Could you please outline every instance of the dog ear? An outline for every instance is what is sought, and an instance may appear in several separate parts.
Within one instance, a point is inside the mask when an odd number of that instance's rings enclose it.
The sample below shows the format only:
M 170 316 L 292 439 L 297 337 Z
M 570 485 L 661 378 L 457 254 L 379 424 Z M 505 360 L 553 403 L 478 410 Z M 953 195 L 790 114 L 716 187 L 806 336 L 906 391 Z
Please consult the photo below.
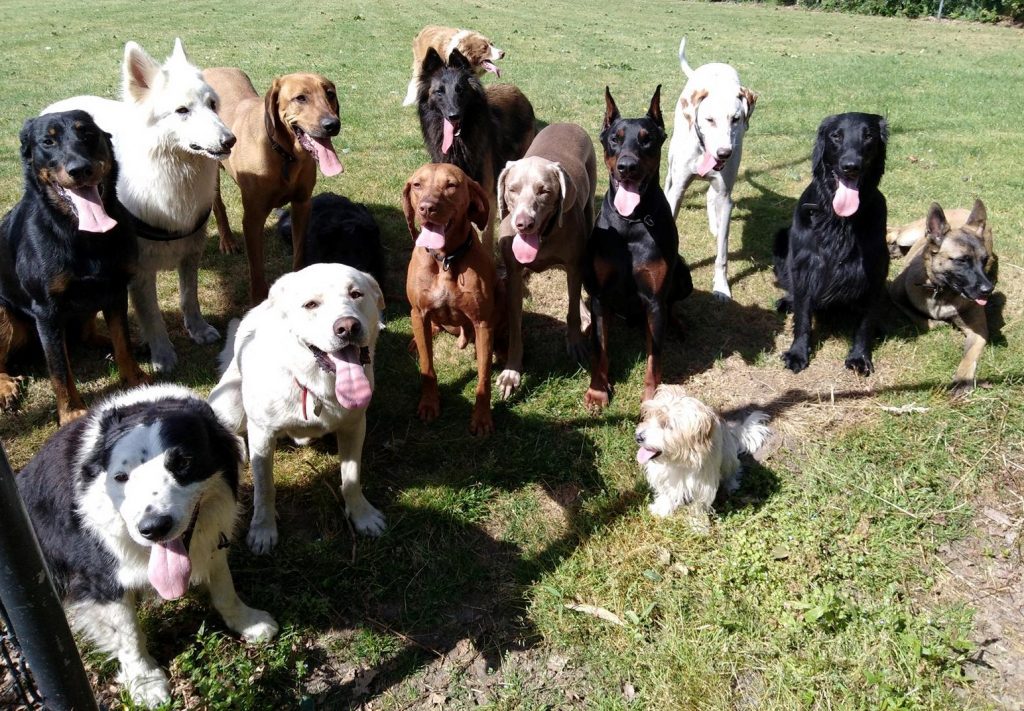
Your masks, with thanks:
M 607 129 L 616 121 L 620 118 L 620 113 L 611 94 L 608 86 L 606 86 L 605 96 L 606 106 L 606 113 L 604 118 L 603 129 Z
M 717 421 L 717 417 L 711 409 L 702 403 L 696 402 L 684 408 L 675 407 L 669 410 L 669 415 L 674 432 L 673 443 L 677 453 L 691 452 L 703 456 L 713 448 L 714 444 L 713 436 Z
M 124 99 L 137 103 L 142 102 L 152 88 L 154 82 L 161 72 L 161 66 L 137 44 L 133 41 L 126 42 L 122 70 L 122 95 Z
M 557 174 L 561 190 L 559 202 L 556 207 L 557 213 L 557 226 L 561 228 L 563 221 L 563 213 L 574 205 L 576 200 L 576 189 L 573 181 L 561 164 L 556 162 L 554 165 L 554 169 Z
M 327 96 L 328 104 L 335 116 L 340 116 L 340 105 L 338 97 L 338 93 L 335 84 L 325 78 L 324 80 L 326 85 L 325 90 L 325 95 Z
M 402 202 L 403 210 L 406 220 L 409 233 L 411 237 L 415 240 L 418 234 L 415 224 L 415 211 L 411 201 L 412 177 L 405 184 L 402 194 Z
M 374 301 L 377 307 L 378 311 L 383 312 L 385 308 L 385 301 L 381 286 L 373 276 L 364 272 L 368 277 L 367 282 L 371 297 Z
M 483 231 L 487 226 L 490 220 L 490 207 L 488 197 L 486 193 L 478 183 L 467 176 L 467 185 L 470 195 L 470 202 L 467 213 L 470 220 L 479 230 Z
M 885 118 L 879 117 L 878 123 L 880 136 L 883 146 L 887 144 L 889 137 L 889 128 L 887 120 Z
M 680 99 L 680 106 L 682 109 L 683 115 L 692 130 L 696 125 L 698 105 L 708 96 L 708 92 L 705 88 L 692 91 L 689 97 L 684 97 Z
M 444 66 L 445 62 L 438 52 L 433 47 L 429 47 L 419 70 L 419 80 L 424 81 L 430 77 Z
M 26 119 L 19 133 L 20 147 L 20 153 L 23 160 L 28 161 L 31 156 L 34 145 L 33 127 L 36 117 Z
M 170 59 L 177 62 L 188 63 L 188 59 L 183 48 L 182 42 L 180 38 L 176 38 L 174 47 Z
M 498 219 L 503 220 L 509 213 L 507 202 L 505 198 L 506 177 L 511 167 L 514 165 L 515 161 L 508 160 L 499 175 L 497 183 L 497 197 Z
M 283 127 L 280 117 L 278 107 L 278 103 L 280 91 L 280 77 L 275 77 L 265 96 L 265 107 L 264 120 L 267 133 L 272 139 L 276 135 L 277 131 Z
M 933 249 L 937 249 L 941 244 L 945 235 L 949 232 L 950 228 L 943 211 L 941 207 L 937 202 L 933 202 L 930 208 L 929 213 L 926 219 L 926 232 L 929 242 Z
M 749 122 L 754 110 L 758 96 L 745 87 L 740 86 L 739 96 L 745 103 L 746 108 L 744 116 L 744 122 L 745 128 L 749 128 Z
M 985 205 L 980 199 L 976 199 L 971 212 L 967 220 L 966 225 L 977 228 L 980 235 L 984 231 L 987 221 L 987 211 Z
M 819 177 L 824 182 L 826 171 L 824 164 L 825 148 L 827 144 L 829 134 L 832 130 L 837 118 L 835 115 L 824 118 L 819 126 L 816 139 L 813 147 L 811 159 L 812 167 L 812 174 Z
M 448 57 L 448 66 L 458 69 L 472 71 L 472 65 L 468 59 L 457 49 L 452 49 L 452 50 Z
M 650 103 L 647 113 L 648 117 L 655 121 L 656 124 L 663 129 L 665 126 L 660 105 L 660 97 L 661 85 L 659 84 L 656 89 Z

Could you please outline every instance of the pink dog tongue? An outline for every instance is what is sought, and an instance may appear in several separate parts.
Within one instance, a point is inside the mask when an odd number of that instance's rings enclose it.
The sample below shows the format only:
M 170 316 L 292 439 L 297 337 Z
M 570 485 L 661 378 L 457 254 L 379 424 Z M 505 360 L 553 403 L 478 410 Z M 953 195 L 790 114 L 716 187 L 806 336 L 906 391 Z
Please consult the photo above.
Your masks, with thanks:
M 493 73 L 500 79 L 501 74 L 500 70 L 495 64 L 488 60 L 484 60 L 481 64 L 486 71 Z
M 625 217 L 630 216 L 635 210 L 641 200 L 641 196 L 632 184 L 620 183 L 614 198 L 614 205 L 619 214 Z
M 372 394 L 372 389 L 360 361 L 360 348 L 354 345 L 350 345 L 338 351 L 327 354 L 336 367 L 336 377 L 335 394 L 338 401 L 342 406 L 348 409 L 362 409 L 368 407 Z
M 454 136 L 454 126 L 446 117 L 443 121 L 443 132 L 442 153 L 447 154 L 453 144 Z
M 529 264 L 535 260 L 539 249 L 539 235 L 533 234 L 517 234 L 513 237 L 512 250 L 515 257 L 521 264 Z
M 151 553 L 148 568 L 148 577 L 150 582 L 162 598 L 169 600 L 176 599 L 184 595 L 188 588 L 192 567 L 188 554 L 180 537 L 164 543 L 155 543 L 151 548 Z
M 983 306 L 987 305 L 987 298 L 978 298 L 974 300 L 976 301 L 975 302 L 980 305 Z
M 837 189 L 833 201 L 833 208 L 837 215 L 844 217 L 848 217 L 854 214 L 859 208 L 859 191 L 845 185 L 841 180 L 837 180 Z
M 318 138 L 309 136 L 312 142 L 314 153 L 320 169 L 324 176 L 331 177 L 343 172 L 344 168 L 337 156 L 329 137 Z
M 657 451 L 653 450 L 643 447 L 641 447 L 638 451 L 636 455 L 636 459 L 639 464 L 643 465 L 651 459 L 657 454 Z
M 714 168 L 718 161 L 713 155 L 706 151 L 705 151 L 702 156 L 696 170 L 699 175 L 703 177 Z
M 445 242 L 444 227 L 431 223 L 424 223 L 421 228 L 421 231 L 415 242 L 416 247 L 423 247 L 429 249 L 443 249 Z
M 107 232 L 117 225 L 117 221 L 110 217 L 106 212 L 96 186 L 88 186 L 80 188 L 71 188 L 66 191 L 78 215 L 79 229 L 83 231 L 98 233 Z

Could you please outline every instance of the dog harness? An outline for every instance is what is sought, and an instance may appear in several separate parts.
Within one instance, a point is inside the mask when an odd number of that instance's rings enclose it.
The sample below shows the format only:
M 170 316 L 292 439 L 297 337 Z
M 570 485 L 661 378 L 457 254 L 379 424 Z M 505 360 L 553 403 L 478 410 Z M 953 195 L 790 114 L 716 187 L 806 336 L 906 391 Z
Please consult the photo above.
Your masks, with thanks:
M 467 239 L 458 248 L 446 256 L 438 250 L 427 249 L 428 254 L 438 261 L 442 263 L 442 269 L 447 272 L 458 260 L 468 252 L 475 237 L 471 227 Z
M 157 227 L 143 221 L 130 212 L 128 213 L 136 234 L 138 237 L 153 241 L 158 241 L 167 242 L 185 238 L 197 232 L 204 227 L 209 218 L 212 208 L 206 211 L 199 219 L 192 229 L 185 231 L 172 231 Z

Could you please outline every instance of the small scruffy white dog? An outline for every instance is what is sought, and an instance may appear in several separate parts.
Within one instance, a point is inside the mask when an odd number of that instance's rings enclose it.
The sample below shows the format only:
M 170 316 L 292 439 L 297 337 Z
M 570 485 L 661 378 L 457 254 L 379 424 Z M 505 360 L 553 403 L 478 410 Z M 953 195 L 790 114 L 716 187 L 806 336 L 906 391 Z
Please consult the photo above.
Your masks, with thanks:
M 720 484 L 724 484 L 730 493 L 738 488 L 741 465 L 737 454 L 754 452 L 764 445 L 772 431 L 764 424 L 769 415 L 755 410 L 741 422 L 729 422 L 704 403 L 687 395 L 681 386 L 661 384 L 656 391 L 655 397 L 642 403 L 641 410 L 642 420 L 636 429 L 637 461 L 644 470 L 655 497 L 649 508 L 654 516 L 667 517 L 682 505 L 694 504 L 695 524 L 705 523 Z

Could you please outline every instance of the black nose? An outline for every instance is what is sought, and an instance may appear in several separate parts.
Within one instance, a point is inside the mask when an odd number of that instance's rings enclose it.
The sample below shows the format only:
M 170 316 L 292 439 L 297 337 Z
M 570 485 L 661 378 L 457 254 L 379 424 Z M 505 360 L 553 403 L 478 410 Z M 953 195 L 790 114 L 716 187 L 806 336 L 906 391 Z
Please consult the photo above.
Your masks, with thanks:
M 66 171 L 74 180 L 79 181 L 90 178 L 94 172 L 92 163 L 87 162 L 78 162 L 80 163 L 68 164 L 66 167 Z
M 361 324 L 357 319 L 350 317 L 343 317 L 336 320 L 334 324 L 334 331 L 337 336 L 353 338 L 358 336 L 361 331 Z
M 320 123 L 322 130 L 330 136 L 337 136 L 340 130 L 340 120 L 336 117 L 327 117 L 329 118 L 322 119 Z
M 454 113 L 449 113 L 445 116 L 450 122 L 454 123 L 458 122 L 461 118 L 461 112 L 452 112 Z
M 643 444 L 645 440 L 645 434 L 642 430 L 638 430 L 635 435 L 635 440 L 637 444 Z
M 222 141 L 221 145 L 223 150 L 229 150 L 237 143 L 237 139 L 233 134 L 230 137 Z
M 848 176 L 853 176 L 860 172 L 861 166 L 861 160 L 843 158 L 840 162 L 840 169 Z
M 994 290 L 994 285 L 990 282 L 986 281 L 980 285 L 979 290 L 981 294 L 987 296 L 991 294 Z
M 620 157 L 616 162 L 616 169 L 621 179 L 622 178 L 630 178 L 637 174 L 639 170 L 639 162 L 637 159 L 630 157 Z
M 732 155 L 733 149 L 726 147 L 717 149 L 716 154 L 719 159 L 724 160 L 728 159 Z
M 164 538 L 170 531 L 173 525 L 173 519 L 170 515 L 162 514 L 157 515 L 151 514 L 147 514 L 140 522 L 138 526 L 139 533 L 148 540 L 158 540 Z

